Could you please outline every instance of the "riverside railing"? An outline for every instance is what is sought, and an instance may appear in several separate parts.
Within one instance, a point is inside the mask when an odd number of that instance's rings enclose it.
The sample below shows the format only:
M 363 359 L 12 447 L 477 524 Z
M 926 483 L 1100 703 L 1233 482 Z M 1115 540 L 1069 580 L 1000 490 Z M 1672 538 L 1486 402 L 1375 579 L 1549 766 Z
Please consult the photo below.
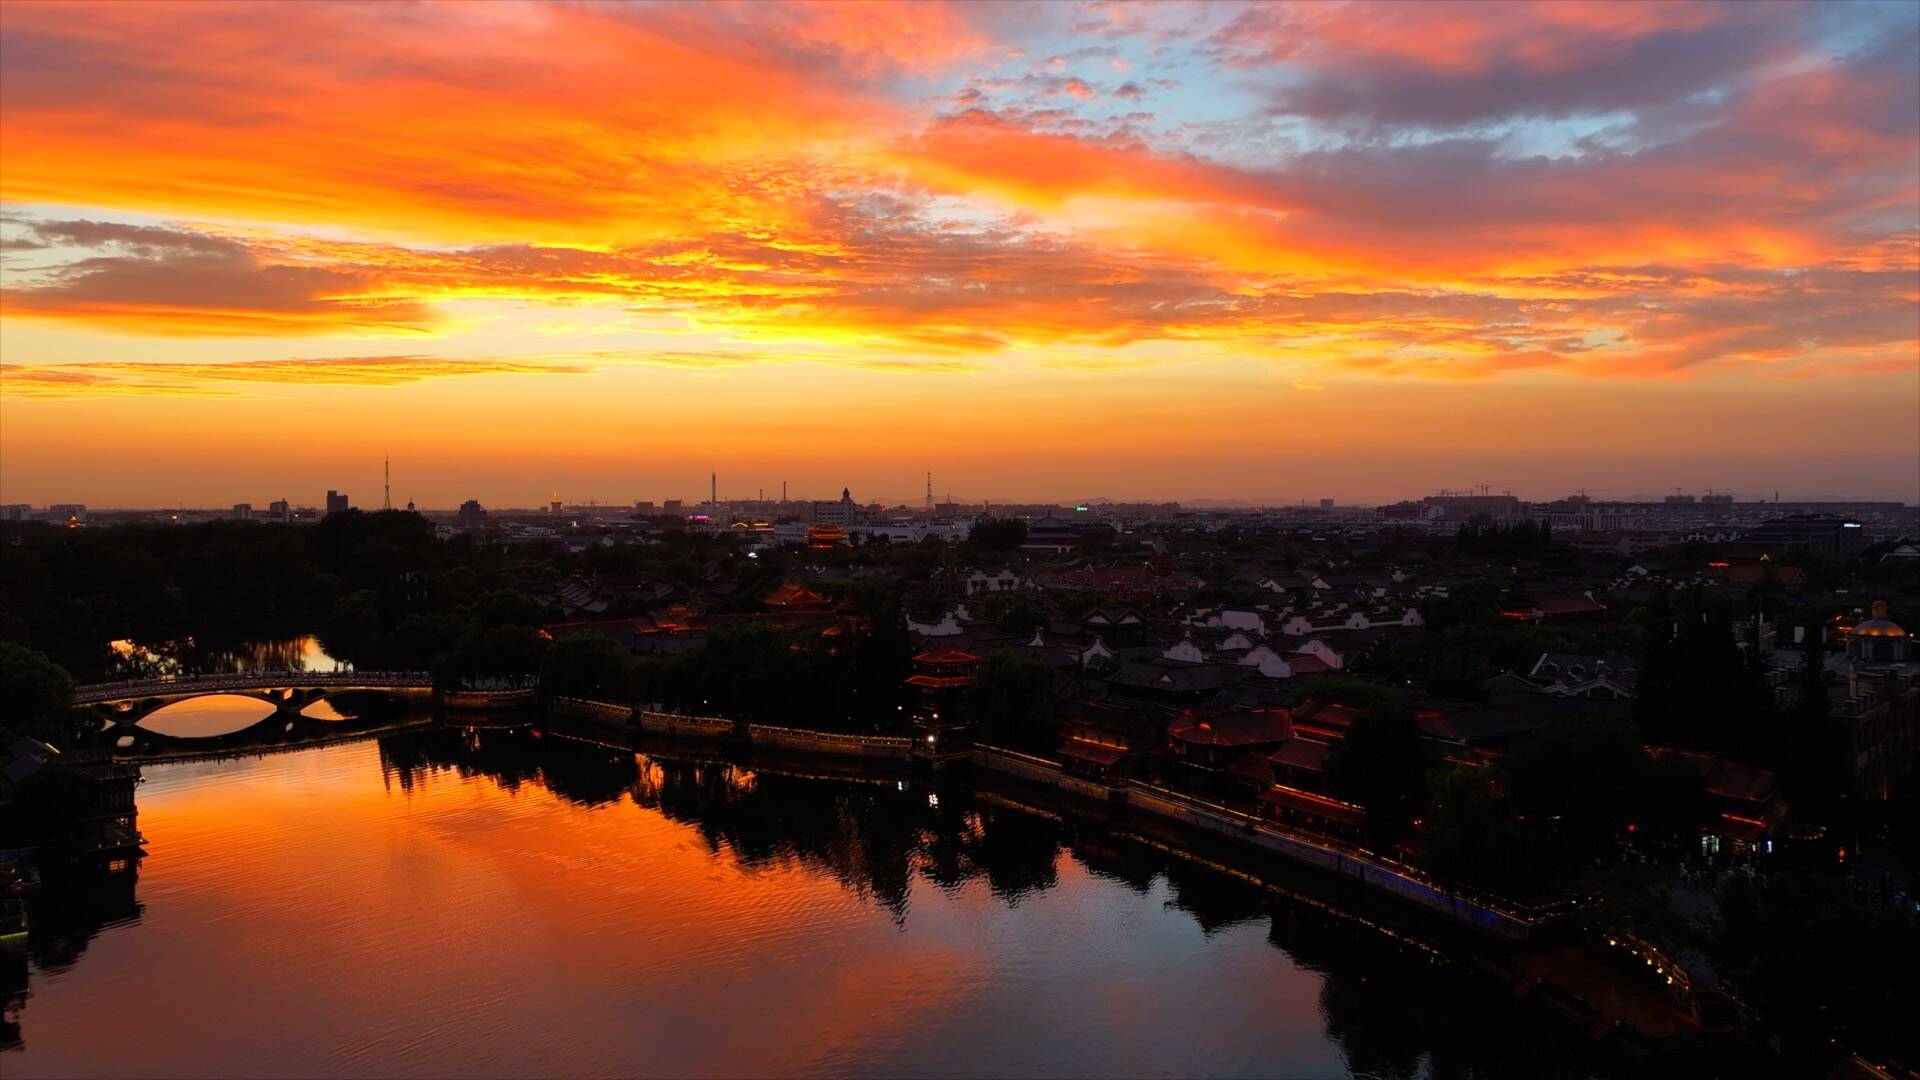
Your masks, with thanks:
M 629 721 L 633 719 L 636 711 L 633 706 L 602 700 L 560 694 L 553 699 L 553 705 L 562 711 L 603 719 Z
M 749 723 L 747 729 L 748 743 L 792 750 L 819 752 L 841 752 L 864 756 L 908 757 L 911 751 L 912 739 L 903 737 L 855 734 L 809 730 Z
M 75 688 L 75 703 L 88 703 L 186 691 L 237 689 L 255 690 L 292 686 L 334 686 L 418 688 L 432 686 L 430 672 L 349 671 L 317 672 L 287 671 L 259 671 L 210 675 L 165 676 L 86 685 Z
M 1175 790 L 1134 780 L 1126 782 L 1123 803 L 1128 806 L 1229 836 L 1244 836 L 1263 849 L 1363 882 L 1431 909 L 1451 911 L 1463 906 L 1471 910 L 1471 922 L 1492 927 L 1507 934 L 1523 934 L 1579 907 L 1576 900 L 1530 905 L 1447 882 L 1410 863 L 1352 843 L 1287 827 L 1254 814 Z M 1031 780 L 1033 770 L 1059 771 L 1059 762 L 982 743 L 975 746 L 977 764 Z
M 1439 879 L 1418 866 L 1371 849 L 1330 837 L 1291 828 L 1253 814 L 1163 787 L 1130 780 L 1128 805 L 1139 805 L 1135 794 L 1210 815 L 1239 829 L 1352 863 L 1358 868 L 1384 875 L 1417 889 L 1436 900 L 1460 901 L 1531 928 L 1579 907 L 1573 899 L 1538 905 L 1529 905 Z

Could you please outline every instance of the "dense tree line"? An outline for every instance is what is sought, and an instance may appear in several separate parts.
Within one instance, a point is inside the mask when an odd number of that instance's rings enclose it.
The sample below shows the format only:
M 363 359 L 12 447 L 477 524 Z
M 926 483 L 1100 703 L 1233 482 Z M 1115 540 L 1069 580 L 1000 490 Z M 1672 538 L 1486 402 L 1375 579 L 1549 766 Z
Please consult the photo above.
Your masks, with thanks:
M 1527 558 L 1539 555 L 1553 544 L 1550 524 L 1527 519 L 1512 523 L 1497 522 L 1485 515 L 1477 515 L 1460 525 L 1455 537 L 1455 547 L 1459 554 L 1474 557 L 1507 558 Z
M 1765 664 L 1749 627 L 1747 648 L 1736 634 L 1732 608 L 1727 601 L 1695 587 L 1672 597 L 1662 592 L 1643 613 L 1643 632 L 1634 717 L 1651 740 L 1659 744 L 1734 754 L 1750 761 L 1764 755 L 1771 737 L 1772 695 L 1765 681 Z
M 1644 634 L 1634 719 L 1654 743 L 1722 754 L 1775 772 L 1798 822 L 1848 827 L 1846 729 L 1832 717 L 1825 647 L 1817 627 L 1802 642 L 1802 656 L 1791 704 L 1776 706 L 1755 624 L 1736 627 L 1729 602 L 1694 588 L 1672 597 L 1662 594 L 1643 612 Z
M 876 589 L 852 595 L 859 617 L 831 637 L 812 631 L 786 631 L 758 621 L 715 627 L 701 646 L 677 655 L 628 658 L 629 698 L 645 706 L 697 714 L 725 716 L 743 721 L 835 731 L 896 732 L 905 728 L 905 679 L 910 672 L 910 649 L 898 595 Z M 610 651 L 603 646 L 574 645 L 580 653 L 548 654 L 564 681 L 547 687 L 551 692 L 597 696 L 592 687 L 615 679 Z
M 603 647 L 550 642 L 538 628 L 562 617 L 556 606 L 531 594 L 575 572 L 653 580 L 681 597 L 719 595 L 718 611 L 752 611 L 791 566 L 782 552 L 742 559 L 737 538 L 668 531 L 656 543 L 596 545 L 579 552 L 540 542 L 508 548 L 468 536 L 436 540 L 431 522 L 413 513 L 347 511 L 308 526 L 229 522 L 189 526 L 130 526 L 78 530 L 8 526 L 19 542 L 0 545 L 0 641 L 30 645 L 85 682 L 132 673 L 106 646 L 121 637 L 151 644 L 193 639 L 203 654 L 212 642 L 315 633 L 329 654 L 363 669 L 430 670 L 439 686 L 516 686 L 556 679 L 552 690 L 628 699 L 643 691 L 680 708 L 723 700 L 742 717 L 843 728 L 897 723 L 908 646 L 894 590 L 868 590 L 852 597 L 862 613 L 853 633 L 831 643 L 747 628 L 718 631 L 705 649 L 671 660 L 611 664 Z M 21 727 L 46 723 L 38 707 L 19 711 Z
M 1060 744 L 1055 705 L 1055 674 L 1048 664 L 1002 649 L 989 656 L 980 664 L 964 702 L 967 714 L 974 722 L 979 739 L 991 744 L 1052 754 Z
M 1519 600 L 1510 597 L 1511 583 L 1484 576 L 1449 583 L 1446 595 L 1427 598 L 1419 604 L 1425 629 L 1418 638 L 1391 643 L 1355 664 L 1355 672 L 1389 680 L 1420 685 L 1442 696 L 1473 700 L 1483 698 L 1487 680 L 1504 672 L 1526 672 L 1546 652 L 1634 656 L 1640 649 L 1641 623 L 1625 605 L 1610 604 L 1607 620 L 1591 625 L 1559 627 L 1510 618 L 1504 613 Z
M 1719 893 L 1719 913 L 1709 938 L 1709 952 L 1721 972 L 1740 987 L 1743 998 L 1778 1036 L 1784 1057 L 1807 1075 L 1825 1075 L 1835 1068 L 1838 1053 L 1854 1049 L 1871 1061 L 1920 1062 L 1920 1026 L 1914 1023 L 1913 1003 L 1920 998 L 1920 915 L 1860 897 L 1845 879 L 1817 873 L 1779 872 L 1768 875 L 1732 875 Z
M 1026 542 L 1028 531 L 1025 521 L 1015 518 L 982 517 L 975 522 L 969 533 L 968 544 L 976 550 L 982 552 L 1010 552 L 1018 549 Z
M 0 546 L 0 638 L 32 645 L 84 680 L 98 676 L 108 666 L 107 642 L 125 637 L 156 641 L 193 636 L 280 636 L 302 632 L 325 612 L 336 587 L 302 535 L 289 528 L 256 528 L 238 523 L 218 523 L 182 529 L 154 526 L 69 530 L 37 525 L 8 527 L 8 543 Z
M 1630 723 L 1598 719 L 1574 719 L 1548 726 L 1519 739 L 1495 766 L 1454 767 L 1431 775 L 1425 847 L 1428 863 L 1438 874 L 1484 889 L 1515 897 L 1544 897 L 1558 895 L 1589 866 L 1608 859 L 1624 841 L 1675 847 L 1693 842 L 1705 813 L 1700 777 L 1691 764 L 1679 758 L 1650 756 Z
M 388 663 L 380 654 L 394 648 L 422 668 L 431 660 L 402 641 L 386 641 L 410 615 L 462 618 L 483 594 L 547 586 L 575 573 L 644 579 L 668 590 L 663 602 L 720 592 L 720 610 L 746 610 L 786 568 L 779 552 L 752 561 L 739 557 L 739 538 L 669 530 L 654 543 L 614 543 L 572 551 L 553 541 L 508 546 L 472 535 L 436 540 L 432 523 L 416 513 L 352 511 L 308 525 L 228 521 L 181 526 L 141 524 L 81 529 L 8 523 L 0 550 L 0 639 L 27 644 L 49 655 L 83 682 L 109 677 L 127 662 L 109 652 L 106 643 L 123 638 L 147 645 L 196 643 L 196 656 L 216 655 L 224 644 L 296 637 L 322 629 L 343 657 L 371 665 Z M 515 622 L 531 626 L 540 620 L 530 615 Z M 499 626 L 497 617 L 475 621 Z
M 1360 713 L 1344 738 L 1334 745 L 1326 767 L 1326 781 L 1332 793 L 1366 808 L 1364 830 L 1369 844 L 1378 851 L 1392 851 L 1409 837 L 1413 822 L 1421 811 L 1427 773 L 1437 762 L 1437 755 L 1418 729 L 1413 711 L 1397 701 L 1373 704 Z
M 64 748 L 74 745 L 86 734 L 86 725 L 75 716 L 73 706 L 73 681 L 67 672 L 40 652 L 12 642 L 0 641 L 0 705 L 0 749 L 17 737 L 24 736 Z

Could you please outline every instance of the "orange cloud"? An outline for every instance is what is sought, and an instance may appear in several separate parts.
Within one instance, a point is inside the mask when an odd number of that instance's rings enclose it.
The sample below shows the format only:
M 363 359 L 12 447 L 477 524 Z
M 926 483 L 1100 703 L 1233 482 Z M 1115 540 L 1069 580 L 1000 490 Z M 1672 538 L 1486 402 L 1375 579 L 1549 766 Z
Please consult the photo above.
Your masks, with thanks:
M 480 375 L 523 374 L 581 374 L 593 370 L 588 364 L 486 359 L 453 359 L 402 355 L 244 361 L 219 363 L 107 362 L 76 364 L 0 366 L 0 395 L 19 398 L 72 399 L 106 396 L 235 397 L 255 396 L 235 385 L 325 385 L 391 387 L 437 378 Z
M 1783 357 L 1833 357 L 1836 373 L 1913 343 L 1916 83 L 1910 55 L 1882 45 L 1816 49 L 1805 13 L 1781 8 L 1742 18 L 1723 5 L 1276 5 L 1231 12 L 1104 6 L 1073 13 L 1064 30 L 1109 41 L 1144 35 L 1261 103 L 1239 120 L 1173 125 L 1109 110 L 1075 63 L 1120 70 L 1113 44 L 1055 51 L 1017 80 L 990 75 L 1021 28 L 997 9 L 944 5 L 103 5 L 8 4 L 0 109 L 8 150 L 0 197 L 212 220 L 193 227 L 19 217 L 10 227 L 6 317 L 165 338 L 457 333 L 447 305 L 465 301 L 616 308 L 748 347 L 711 363 L 769 362 L 772 345 L 890 369 L 969 368 L 985 353 L 1074 368 L 1134 368 L 1138 352 L 1104 361 L 1047 350 L 1190 343 L 1353 370 L 1454 379 L 1542 369 L 1637 378 L 1713 367 L 1782 370 Z M 1553 154 L 1516 152 L 1502 124 L 1566 144 Z M 1131 98 L 1180 86 L 1143 70 Z M 1047 98 L 1011 107 L 999 93 Z
M 735 369 L 754 365 L 804 363 L 826 364 L 876 372 L 938 374 L 975 370 L 974 364 L 959 358 L 903 359 L 845 353 L 767 352 L 740 350 L 597 350 L 548 356 L 498 357 L 446 357 L 426 355 L 353 356 L 208 362 L 101 361 L 63 364 L 0 364 L 0 397 L 47 400 L 76 400 L 105 397 L 155 397 L 237 398 L 263 396 L 259 388 L 309 386 L 398 387 L 437 379 L 507 375 L 582 375 L 613 367 L 647 366 L 695 371 Z
M 806 169 L 811 145 L 855 136 L 882 108 L 833 87 L 791 57 L 670 10 L 495 4 L 430 7 L 139 3 L 79 6 L 8 5 L 9 64 L 0 78 L 0 117 L 10 145 L 0 198 L 367 227 L 395 236 L 476 241 L 510 235 L 548 241 L 600 242 L 684 235 L 718 227 L 787 231 L 795 188 L 790 172 Z M 808 16 L 815 44 L 829 48 L 842 37 L 824 16 Z

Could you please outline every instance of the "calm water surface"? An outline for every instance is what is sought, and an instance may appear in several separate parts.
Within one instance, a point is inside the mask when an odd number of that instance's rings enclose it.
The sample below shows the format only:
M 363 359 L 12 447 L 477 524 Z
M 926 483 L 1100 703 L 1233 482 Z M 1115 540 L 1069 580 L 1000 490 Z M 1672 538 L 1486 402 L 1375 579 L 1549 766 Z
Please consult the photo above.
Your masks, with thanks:
M 212 738 L 236 733 L 252 727 L 276 712 L 275 706 L 261 698 L 242 694 L 210 694 L 165 705 L 139 720 L 138 726 L 154 733 L 180 738 Z M 333 700 L 323 699 L 314 701 L 300 710 L 301 715 L 311 719 L 326 721 L 343 721 L 357 719 L 352 713 L 342 711 L 341 703 L 353 695 L 342 695 Z
M 201 675 L 264 671 L 289 671 L 328 672 L 345 669 L 349 666 L 329 655 L 318 639 L 310 635 L 283 639 L 217 643 L 188 640 L 153 642 L 140 642 L 128 639 L 115 640 L 106 644 L 111 660 L 105 679 L 147 678 L 159 675 Z
M 731 765 L 678 763 L 549 736 L 436 729 L 257 758 L 148 767 L 138 806 L 150 853 L 133 884 L 49 887 L 36 906 L 28 993 L 0 1071 L 9 1078 L 62 1075 L 981 1075 L 1510 1076 L 1593 1075 L 1594 1062 L 1557 1027 L 1429 955 L 1286 896 L 1129 838 L 954 788 L 807 778 Z
M 201 738 L 225 735 L 251 727 L 275 713 L 275 706 L 260 698 L 237 694 L 212 694 L 162 706 L 140 720 L 138 726 L 163 735 L 188 738 Z

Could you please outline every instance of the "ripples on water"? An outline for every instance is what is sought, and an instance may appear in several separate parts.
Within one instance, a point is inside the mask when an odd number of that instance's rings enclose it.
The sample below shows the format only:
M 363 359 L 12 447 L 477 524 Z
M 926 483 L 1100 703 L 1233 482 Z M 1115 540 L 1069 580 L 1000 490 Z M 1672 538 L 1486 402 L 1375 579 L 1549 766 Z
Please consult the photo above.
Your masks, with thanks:
M 1277 894 L 1092 825 L 1044 816 L 957 788 L 803 778 L 727 765 L 672 762 L 553 737 L 440 729 L 260 758 L 148 767 L 138 803 L 149 850 L 134 894 L 82 893 L 101 910 L 79 913 L 71 895 L 42 898 L 68 915 L 36 922 L 31 994 L 19 1015 L 21 1046 L 0 1059 L 6 1077 L 53 1075 L 1250 1075 L 1584 1075 L 1585 1059 L 1547 1026 L 1444 964 Z

